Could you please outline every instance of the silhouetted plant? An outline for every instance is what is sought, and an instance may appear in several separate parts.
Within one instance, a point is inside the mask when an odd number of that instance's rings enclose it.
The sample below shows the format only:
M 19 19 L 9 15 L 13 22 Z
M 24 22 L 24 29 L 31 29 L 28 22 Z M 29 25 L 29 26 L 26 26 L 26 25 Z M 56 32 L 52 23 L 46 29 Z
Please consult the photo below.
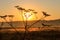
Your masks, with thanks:
M 27 9 L 30 11 L 32 11 L 32 14 L 33 12 L 37 20 L 37 15 L 36 17 L 37 12 L 34 11 L 36 10 L 31 9 Z
M 36 19 L 38 19 L 37 15 L 36 17 L 37 12 L 33 12 L 35 15 Z
M 8 15 L 3 15 L 5 16 L 0 16 L 0 17 L 6 21 L 6 23 L 7 23 L 14 29 L 15 29 L 16 32 L 19 33 L 13 26 L 14 25 L 10 25 L 12 24 L 8 22 L 6 18 L 7 17 L 8 17 Z M 10 14 L 9 17 L 14 17 L 11 15 Z M 1 25 L 2 27 L 3 22 Z
M 6 15 L 8 16 L 10 21 L 10 25 L 12 25 L 13 27 L 13 22 L 12 24 L 14 15 Z
M 45 17 L 50 16 L 50 14 L 46 14 L 48 13 L 43 11 L 42 12 Z
M 29 9 L 27 10 L 31 11 L 33 11 L 35 10 Z
M 21 13 L 21 14 L 23 21 L 24 26 L 25 26 L 24 17 L 23 16 L 23 12 L 26 10 L 24 8 L 17 6 L 14 7 L 17 8 Z
M 42 18 L 41 18 L 29 26 L 29 28 L 40 21 L 43 19 L 44 21 L 44 18 L 49 17 L 47 16 L 51 16 L 50 15 L 43 11 L 42 10 L 43 15 Z
M 53 25 L 50 25 L 42 23 L 43 28 L 44 27 L 48 26 L 49 27 Z
M 2 27 L 4 23 L 2 21 L 0 27 Z
M 26 12 L 31 12 L 28 10 L 23 10 Z
M 34 13 L 35 14 L 36 19 L 38 18 L 36 17 L 37 12 L 35 12 L 34 10 L 31 9 L 25 10 L 24 8 L 18 6 L 15 6 L 18 10 L 21 10 L 21 12 L 25 11 L 24 12 L 29 12 L 32 11 L 32 13 Z M 32 24 L 30 25 L 28 25 L 28 28 L 29 28 L 35 24 L 42 20 L 41 19 L 44 19 L 46 17 L 50 16 L 50 15 L 43 11 L 41 12 L 43 13 L 43 17 Z M 26 17 L 25 34 L 24 34 L 25 35 L 23 40 L 25 39 L 26 33 L 27 32 L 27 19 L 28 19 L 24 13 L 25 17 Z M 23 21 L 24 21 L 24 19 L 22 14 Z M 23 13 L 22 13 L 23 14 Z M 48 25 L 47 26 L 48 26 Z
M 0 16 L 0 18 L 4 18 L 4 19 L 8 16 L 6 15 L 2 16 Z
M 26 10 L 23 8 L 18 6 L 14 6 L 19 10 Z
M 4 19 L 5 20 L 7 16 L 8 15 L 3 15 L 5 16 L 0 16 L 0 18 Z M 3 25 L 3 21 L 1 24 L 1 28 Z
M 12 20 L 14 16 L 14 15 L 6 15 L 9 17 L 10 21 L 14 21 Z

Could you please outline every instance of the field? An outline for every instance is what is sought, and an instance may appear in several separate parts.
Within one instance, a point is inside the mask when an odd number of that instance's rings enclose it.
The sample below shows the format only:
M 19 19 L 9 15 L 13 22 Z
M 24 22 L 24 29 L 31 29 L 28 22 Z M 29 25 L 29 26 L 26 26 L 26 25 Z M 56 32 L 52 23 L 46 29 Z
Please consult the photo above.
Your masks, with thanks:
M 24 31 L 20 31 L 25 29 L 24 28 L 20 28 L 22 29 L 18 28 L 16 29 L 21 29 L 17 32 L 13 30 L 15 29 L 4 29 L 0 30 L 0 40 L 60 40 L 60 30 L 56 30 L 56 28 L 50 28 L 46 27 L 48 28 L 39 28 L 41 29 L 35 28 L 30 28 L 30 31 L 26 33 Z M 59 28 L 58 27 L 58 29 L 59 29 Z M 32 30 L 33 30 L 33 31 L 32 32 Z M 39 31 L 38 32 L 38 30 L 39 30 Z

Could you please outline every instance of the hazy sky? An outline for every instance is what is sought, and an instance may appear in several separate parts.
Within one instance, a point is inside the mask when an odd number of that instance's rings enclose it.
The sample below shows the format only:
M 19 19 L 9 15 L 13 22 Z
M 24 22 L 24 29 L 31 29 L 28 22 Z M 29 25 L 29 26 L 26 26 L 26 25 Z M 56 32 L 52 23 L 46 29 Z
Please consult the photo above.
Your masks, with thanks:
M 49 16 L 51 17 L 45 18 L 50 20 L 55 19 L 60 19 L 60 0 L 0 0 L 0 15 L 11 14 L 15 15 L 15 20 L 19 20 L 18 19 L 20 20 L 20 16 L 19 12 L 14 6 L 18 5 L 24 8 L 29 9 L 33 9 L 39 13 L 37 15 L 38 19 L 41 18 L 42 14 L 42 11 L 45 11 L 52 16 Z

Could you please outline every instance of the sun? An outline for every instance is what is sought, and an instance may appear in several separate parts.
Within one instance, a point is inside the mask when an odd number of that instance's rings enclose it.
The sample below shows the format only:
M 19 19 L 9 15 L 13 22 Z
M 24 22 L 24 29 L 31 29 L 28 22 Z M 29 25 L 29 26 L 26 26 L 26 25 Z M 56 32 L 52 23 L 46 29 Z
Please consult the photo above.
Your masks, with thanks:
M 29 18 L 33 15 L 32 14 L 28 12 L 24 14 L 25 16 L 25 18 Z
M 28 20 L 26 21 L 32 21 L 37 20 L 36 16 L 37 17 L 35 13 L 31 11 L 27 12 L 23 12 L 23 17 L 24 21 Z
M 23 15 L 23 16 L 25 20 L 29 20 L 30 18 L 30 21 L 32 17 L 32 13 L 28 12 L 25 12 Z

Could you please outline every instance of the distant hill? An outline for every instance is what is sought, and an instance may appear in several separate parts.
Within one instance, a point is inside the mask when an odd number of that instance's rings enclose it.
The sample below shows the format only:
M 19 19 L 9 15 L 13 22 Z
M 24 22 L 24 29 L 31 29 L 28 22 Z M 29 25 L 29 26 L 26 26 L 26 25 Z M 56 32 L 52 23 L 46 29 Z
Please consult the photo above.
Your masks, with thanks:
M 60 27 L 60 19 L 55 19 L 57 20 L 48 20 L 50 21 L 43 20 L 36 23 L 31 27 L 42 27 L 41 23 L 52 25 L 54 27 Z M 12 22 L 13 28 L 14 27 L 24 27 L 24 23 L 21 21 L 16 21 Z M 0 27 L 11 27 L 8 23 L 12 23 L 10 22 L 9 22 L 7 23 L 8 22 L 3 22 L 5 23 L 1 26 L 2 21 L 1 23 L 0 21 Z M 28 23 L 27 21 L 28 25 L 30 25 L 34 23 L 35 22 L 37 21 L 28 21 Z
M 60 19 L 55 19 L 57 20 L 51 20 L 47 22 L 53 25 L 53 26 L 57 26 L 58 27 L 59 26 L 60 28 Z

